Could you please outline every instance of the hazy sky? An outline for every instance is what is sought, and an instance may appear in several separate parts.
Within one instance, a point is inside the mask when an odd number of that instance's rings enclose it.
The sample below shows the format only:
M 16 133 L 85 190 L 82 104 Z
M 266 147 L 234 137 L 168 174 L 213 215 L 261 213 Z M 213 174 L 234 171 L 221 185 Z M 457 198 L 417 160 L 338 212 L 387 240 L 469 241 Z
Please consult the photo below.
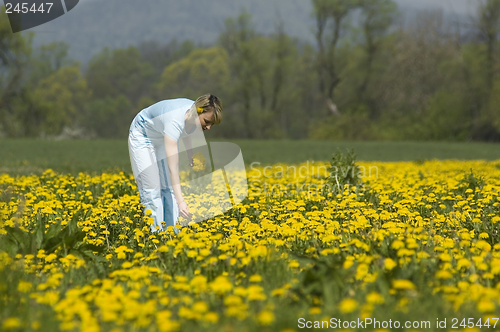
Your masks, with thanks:
M 471 12 L 477 3 L 479 1 L 485 1 L 483 0 L 393 0 L 399 5 L 411 7 L 416 7 L 422 9 L 439 7 L 448 12 L 455 12 L 458 14 L 466 14 Z M 80 0 L 81 2 L 92 1 L 106 1 L 104 0 Z M 249 4 L 252 2 L 250 0 Z M 305 0 L 303 1 L 309 1 Z
M 420 9 L 441 7 L 444 11 L 453 13 L 454 12 L 461 15 L 473 12 L 476 5 L 479 0 L 394 0 L 398 5 L 412 7 L 417 7 Z
M 85 63 L 92 55 L 97 53 L 105 46 L 112 48 L 121 48 L 137 44 L 146 38 L 161 40 L 167 42 L 174 38 L 185 38 L 198 42 L 202 41 L 206 43 L 213 42 L 218 36 L 224 17 L 235 17 L 239 12 L 239 7 L 246 7 L 248 12 L 252 13 L 252 7 L 259 9 L 252 19 L 259 32 L 269 33 L 275 29 L 276 14 L 279 10 L 285 25 L 286 32 L 290 35 L 309 42 L 314 43 L 312 31 L 314 23 L 311 0 L 219 0 L 212 2 L 224 8 L 217 9 L 217 19 L 207 20 L 204 31 L 191 31 L 196 28 L 188 24 L 182 25 L 168 26 L 169 19 L 176 15 L 183 17 L 189 14 L 189 8 L 184 8 L 182 0 L 170 0 L 180 12 L 176 14 L 171 12 L 147 14 L 151 6 L 146 6 L 149 0 L 135 0 L 142 6 L 135 12 L 137 17 L 130 18 L 131 12 L 128 8 L 133 1 L 125 1 L 129 6 L 122 6 L 124 10 L 116 10 L 114 18 L 115 29 L 105 25 L 106 21 L 98 21 L 107 17 L 98 15 L 99 19 L 92 21 L 94 6 L 87 6 L 89 2 L 104 3 L 109 11 L 109 6 L 116 6 L 121 1 L 95 0 L 80 0 L 81 5 L 76 7 L 66 15 L 30 30 L 35 32 L 34 46 L 59 41 L 66 42 L 71 45 L 70 52 L 70 57 Z M 414 11 L 441 8 L 448 19 L 456 15 L 458 20 L 463 21 L 469 15 L 473 15 L 479 1 L 486 0 L 394 0 L 399 7 L 402 14 L 411 16 Z M 198 1 L 213 12 L 210 0 L 193 0 L 185 3 L 194 4 Z M 287 6 L 281 11 L 279 6 L 283 1 L 287 1 Z M 144 24 L 149 16 L 148 24 L 152 24 L 150 30 Z M 262 8 L 267 8 L 266 14 L 262 16 Z M 205 16 L 193 19 L 206 20 Z M 156 0 L 149 3 L 156 3 L 163 0 Z M 138 20 L 139 15 L 143 20 Z

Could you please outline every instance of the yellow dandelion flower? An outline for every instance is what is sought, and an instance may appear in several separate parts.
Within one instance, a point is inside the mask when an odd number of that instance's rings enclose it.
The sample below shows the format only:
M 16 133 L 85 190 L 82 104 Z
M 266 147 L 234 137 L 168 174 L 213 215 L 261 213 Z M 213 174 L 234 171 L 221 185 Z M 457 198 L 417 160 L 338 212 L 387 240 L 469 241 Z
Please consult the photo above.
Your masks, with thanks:
M 213 324 L 217 323 L 219 318 L 218 314 L 214 312 L 208 312 L 203 316 L 203 320 L 204 320 Z
M 221 295 L 231 291 L 232 287 L 232 285 L 230 281 L 224 276 L 217 276 L 214 281 L 209 284 L 210 289 L 216 293 Z
M 314 315 L 320 314 L 321 312 L 321 308 L 317 307 L 311 307 L 309 310 L 309 314 Z
M 477 310 L 480 312 L 494 312 L 495 310 L 495 303 L 489 299 L 485 298 L 481 300 L 480 300 L 477 305 Z
M 11 329 L 16 329 L 20 327 L 21 327 L 21 321 L 16 317 L 12 317 L 5 319 L 2 323 L 2 328 L 6 330 Z
M 453 275 L 448 271 L 441 270 L 436 272 L 435 277 L 438 279 L 449 279 L 453 277 Z
M 249 281 L 251 282 L 255 282 L 257 283 L 262 281 L 262 277 L 260 275 L 256 274 L 251 276 L 250 275 Z
M 416 288 L 414 284 L 409 280 L 403 279 L 395 279 L 397 280 L 392 280 L 393 287 L 394 289 L 411 290 Z
M 397 263 L 393 260 L 390 258 L 386 258 L 384 261 L 384 268 L 387 270 L 391 270 L 397 266 Z
M 227 306 L 238 305 L 242 303 L 243 302 L 241 297 L 236 295 L 229 295 L 224 298 L 224 304 Z
M 27 281 L 20 280 L 18 286 L 18 290 L 19 292 L 26 293 L 30 291 L 32 286 L 33 285 L 29 282 L 25 282 Z
M 269 325 L 273 323 L 275 319 L 274 313 L 270 311 L 266 310 L 265 310 L 261 312 L 260 312 L 257 317 L 258 322 L 262 325 Z
M 379 304 L 384 303 L 384 299 L 382 295 L 376 292 L 370 292 L 366 297 L 366 301 L 371 304 Z
M 192 156 L 193 164 L 193 170 L 196 172 L 200 172 L 205 170 L 207 162 L 202 153 L 198 152 L 200 153 L 197 153 Z
M 339 308 L 342 313 L 350 313 L 356 310 L 358 306 L 358 302 L 356 300 L 349 298 L 345 298 L 347 299 L 342 300 L 340 304 L 339 303 Z
M 207 304 L 206 303 L 202 301 L 197 301 L 199 302 L 194 303 L 192 307 L 192 310 L 196 312 L 202 313 L 206 313 L 207 312 L 209 308 Z

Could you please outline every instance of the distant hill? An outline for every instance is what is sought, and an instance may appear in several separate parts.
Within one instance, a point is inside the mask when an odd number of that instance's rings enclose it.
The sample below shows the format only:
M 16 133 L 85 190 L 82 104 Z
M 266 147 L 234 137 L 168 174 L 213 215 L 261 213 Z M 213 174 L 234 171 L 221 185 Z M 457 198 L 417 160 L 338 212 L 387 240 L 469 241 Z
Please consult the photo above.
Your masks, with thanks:
M 180 42 L 188 39 L 200 44 L 212 44 L 223 27 L 225 18 L 238 16 L 244 8 L 252 15 L 257 31 L 271 34 L 278 17 L 282 17 L 287 33 L 302 39 L 309 39 L 313 36 L 310 31 L 314 22 L 311 16 L 312 7 L 310 1 L 298 0 L 254 0 L 250 1 L 236 0 L 212 0 L 208 1 L 192 0 L 114 0 L 96 1 L 86 0 L 77 5 L 72 11 L 55 20 L 33 29 L 36 34 L 33 44 L 38 45 L 63 40 L 71 45 L 70 52 L 71 57 L 84 63 L 106 46 L 112 48 L 121 48 L 137 44 L 143 41 L 156 40 L 166 44 L 175 38 Z
M 190 40 L 202 44 L 212 44 L 217 38 L 226 18 L 238 16 L 244 8 L 251 14 L 257 31 L 265 34 L 272 33 L 279 18 L 284 22 L 285 31 L 290 35 L 305 41 L 314 42 L 313 38 L 314 20 L 312 16 L 312 5 L 310 0 L 152 0 L 82 0 L 75 8 L 62 17 L 30 30 L 35 32 L 34 46 L 61 40 L 70 44 L 70 57 L 85 64 L 94 55 L 106 46 L 112 49 L 126 47 L 130 45 L 137 45 L 141 42 L 153 40 L 166 44 L 175 38 L 179 41 Z M 433 8 L 431 4 L 412 5 L 408 0 L 396 0 L 400 5 L 400 10 L 410 14 L 418 9 L 426 9 Z M 455 4 L 466 0 L 454 0 Z

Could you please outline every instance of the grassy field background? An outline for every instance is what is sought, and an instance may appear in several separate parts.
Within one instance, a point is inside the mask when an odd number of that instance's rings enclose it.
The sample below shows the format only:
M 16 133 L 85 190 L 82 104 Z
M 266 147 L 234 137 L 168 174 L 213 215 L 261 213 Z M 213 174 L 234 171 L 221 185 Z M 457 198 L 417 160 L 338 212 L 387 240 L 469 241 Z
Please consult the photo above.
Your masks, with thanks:
M 224 140 L 238 144 L 242 150 L 244 160 L 247 165 L 256 162 L 266 165 L 277 163 L 298 163 L 308 161 L 328 161 L 336 150 L 354 149 L 358 160 L 369 161 L 420 161 L 437 159 L 444 160 L 448 159 L 471 160 L 500 160 L 500 144 L 488 143 L 417 142 L 383 142 L 379 141 L 369 142 L 314 141 L 308 140 L 297 141 L 287 140 Z M 25 139 L 1 139 L 0 144 L 0 173 L 19 174 L 41 174 L 45 169 L 50 168 L 59 172 L 76 174 L 80 172 L 99 173 L 105 171 L 115 171 L 120 170 L 130 174 L 131 170 L 126 140 L 47 140 Z

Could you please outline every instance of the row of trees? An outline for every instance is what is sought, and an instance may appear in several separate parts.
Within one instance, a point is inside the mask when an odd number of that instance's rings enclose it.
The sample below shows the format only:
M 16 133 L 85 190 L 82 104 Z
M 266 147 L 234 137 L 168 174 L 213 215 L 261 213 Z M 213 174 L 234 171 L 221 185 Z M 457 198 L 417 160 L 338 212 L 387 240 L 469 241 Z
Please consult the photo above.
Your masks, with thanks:
M 211 137 L 258 138 L 485 140 L 500 141 L 500 79 L 499 72 L 500 0 L 484 0 L 478 5 L 476 14 L 461 24 L 444 19 L 441 12 L 423 12 L 405 23 L 392 0 L 313 0 L 315 23 L 314 31 L 316 43 L 312 45 L 296 40 L 286 34 L 283 24 L 278 22 L 274 34 L 266 36 L 256 33 L 250 15 L 243 13 L 236 19 L 227 19 L 215 45 L 196 46 L 188 41 L 181 43 L 174 41 L 166 45 L 151 41 L 128 49 L 102 50 L 84 68 L 67 58 L 68 48 L 67 44 L 57 43 L 32 49 L 30 36 L 12 34 L 5 14 L 0 14 L 0 133 L 5 136 L 57 136 L 62 134 L 89 137 L 125 137 L 132 119 L 139 110 L 159 100 L 178 97 L 194 98 L 206 92 L 214 93 L 222 99 L 226 115 L 222 124 L 210 133 Z

